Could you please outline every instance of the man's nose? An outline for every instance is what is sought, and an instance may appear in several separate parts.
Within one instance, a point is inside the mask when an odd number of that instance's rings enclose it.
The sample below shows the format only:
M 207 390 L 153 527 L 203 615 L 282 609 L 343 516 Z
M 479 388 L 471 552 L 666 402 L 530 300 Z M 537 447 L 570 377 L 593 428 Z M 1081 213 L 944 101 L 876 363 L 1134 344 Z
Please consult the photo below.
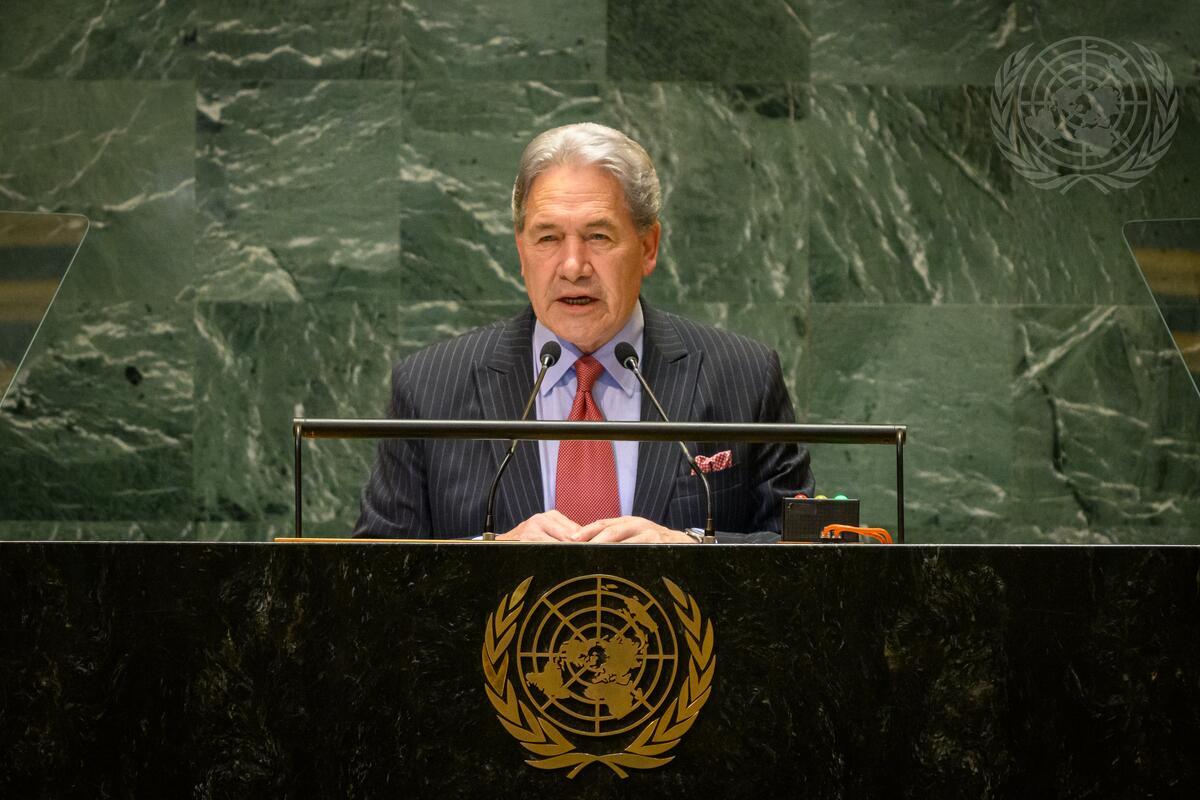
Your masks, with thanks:
M 560 266 L 560 273 L 565 279 L 574 282 L 591 274 L 591 268 L 588 251 L 582 238 L 573 236 L 567 236 L 564 241 L 563 259 Z

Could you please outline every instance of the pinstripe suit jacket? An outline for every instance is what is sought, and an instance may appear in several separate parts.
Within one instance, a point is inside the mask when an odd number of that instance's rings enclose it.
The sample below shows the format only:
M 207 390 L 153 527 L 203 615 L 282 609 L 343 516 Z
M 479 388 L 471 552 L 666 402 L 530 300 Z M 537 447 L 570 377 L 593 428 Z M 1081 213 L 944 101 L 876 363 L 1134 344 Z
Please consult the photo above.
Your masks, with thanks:
M 790 422 L 795 419 L 776 353 L 756 341 L 650 308 L 643 300 L 644 322 L 642 370 L 673 421 Z M 375 466 L 363 491 L 356 536 L 418 538 L 478 535 L 483 529 L 487 490 L 508 443 L 497 441 L 427 440 L 384 440 L 379 441 Z M 393 369 L 390 414 L 392 418 L 517 420 L 533 385 L 532 333 L 535 320 L 531 307 L 521 314 L 424 349 L 400 361 Z M 773 444 L 690 442 L 693 454 L 733 450 L 733 467 L 709 475 L 716 529 L 730 532 L 780 531 L 781 498 L 803 491 L 812 497 L 815 486 L 806 448 Z M 704 501 L 701 484 L 690 472 L 673 442 L 641 442 L 639 450 L 633 513 L 675 529 L 703 525 Z M 498 490 L 496 526 L 501 533 L 544 509 L 538 449 L 535 442 L 521 442 Z M 657 413 L 643 391 L 641 420 L 657 420 Z

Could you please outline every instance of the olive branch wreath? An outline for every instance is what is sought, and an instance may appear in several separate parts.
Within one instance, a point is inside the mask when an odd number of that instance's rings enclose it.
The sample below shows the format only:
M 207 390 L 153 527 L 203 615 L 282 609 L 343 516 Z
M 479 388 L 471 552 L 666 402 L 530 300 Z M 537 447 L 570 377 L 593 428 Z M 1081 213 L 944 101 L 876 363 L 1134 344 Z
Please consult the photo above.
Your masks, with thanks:
M 1144 61 L 1143 65 L 1152 78 L 1155 103 L 1155 116 L 1150 134 L 1113 173 L 1062 174 L 1052 168 L 1021 134 L 1019 115 L 1014 113 L 1017 85 L 1024 66 L 1025 55 L 1033 45 L 1028 45 L 1007 58 L 996 76 L 990 105 L 992 132 L 1001 152 L 1017 171 L 1037 188 L 1050 189 L 1061 188 L 1063 194 L 1080 181 L 1090 182 L 1107 195 L 1109 188 L 1120 189 L 1130 188 L 1151 171 L 1167 152 L 1178 123 L 1178 97 L 1170 69 L 1157 53 L 1134 42 Z
M 527 704 L 520 700 L 508 675 L 509 665 L 508 649 L 516 633 L 516 623 L 524 607 L 525 594 L 532 580 L 532 575 L 501 600 L 495 612 L 489 615 L 481 654 L 486 694 L 504 728 L 525 748 L 538 757 L 526 760 L 527 764 L 542 770 L 571 768 L 566 777 L 573 778 L 584 768 L 593 763 L 601 763 L 613 770 L 620 778 L 628 778 L 627 769 L 650 769 L 668 764 L 675 756 L 662 756 L 675 747 L 692 726 L 709 697 L 716 664 L 712 622 L 704 620 L 694 599 L 667 578 L 662 579 L 675 601 L 674 610 L 682 625 L 690 655 L 687 676 L 676 698 L 661 716 L 649 721 L 626 748 L 618 753 L 596 754 L 578 751 L 552 722 L 534 713 Z

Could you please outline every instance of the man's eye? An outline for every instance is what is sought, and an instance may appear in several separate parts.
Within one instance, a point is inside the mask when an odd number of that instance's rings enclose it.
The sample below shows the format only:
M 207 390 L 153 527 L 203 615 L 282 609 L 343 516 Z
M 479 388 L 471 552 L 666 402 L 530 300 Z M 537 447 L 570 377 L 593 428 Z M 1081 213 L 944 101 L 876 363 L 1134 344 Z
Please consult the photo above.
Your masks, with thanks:
M 538 239 L 538 243 L 546 243 L 554 241 L 555 237 L 552 235 L 546 234 L 548 235 L 544 235 Z
M 605 241 L 610 238 L 606 234 L 598 232 L 591 234 L 590 238 L 594 240 Z

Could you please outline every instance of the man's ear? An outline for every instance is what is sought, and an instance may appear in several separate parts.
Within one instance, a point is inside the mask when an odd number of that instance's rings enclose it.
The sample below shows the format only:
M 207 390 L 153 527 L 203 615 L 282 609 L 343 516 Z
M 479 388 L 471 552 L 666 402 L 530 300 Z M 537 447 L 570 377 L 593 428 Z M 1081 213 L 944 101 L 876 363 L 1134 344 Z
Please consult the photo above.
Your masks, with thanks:
M 658 252 L 661 234 L 661 223 L 656 221 L 647 231 L 639 236 L 642 252 L 643 261 L 642 270 L 643 277 L 648 277 L 654 270 L 657 264 Z

